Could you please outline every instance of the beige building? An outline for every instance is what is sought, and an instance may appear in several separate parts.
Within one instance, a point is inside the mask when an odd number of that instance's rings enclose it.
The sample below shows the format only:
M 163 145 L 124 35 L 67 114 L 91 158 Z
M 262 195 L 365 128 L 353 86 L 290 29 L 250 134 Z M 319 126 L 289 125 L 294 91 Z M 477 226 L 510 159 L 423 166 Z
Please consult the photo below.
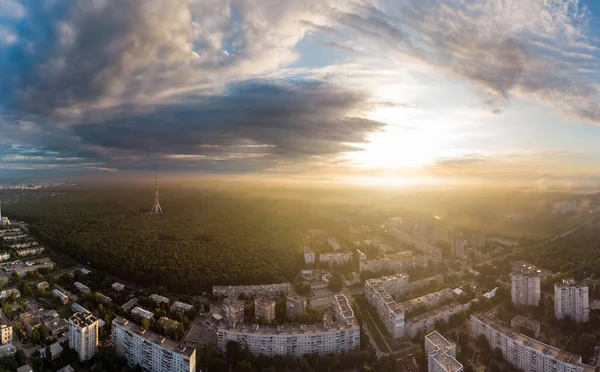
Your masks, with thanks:
M 589 321 L 589 299 L 588 286 L 582 283 L 577 283 L 572 279 L 564 279 L 562 283 L 555 284 L 554 289 L 554 307 L 556 318 L 561 319 L 566 316 L 570 316 L 572 320 L 578 323 L 584 323 Z
M 226 322 L 231 326 L 245 322 L 244 321 L 244 302 L 233 298 L 225 298 L 223 301 L 223 309 L 225 316 Z
M 255 318 L 265 323 L 272 323 L 275 318 L 275 301 L 270 299 L 264 298 L 256 298 L 254 302 L 255 310 Z
M 12 342 L 13 332 L 12 326 L 9 324 L 1 324 L 0 327 L 1 333 L 0 344 L 4 345 L 5 344 Z
M 425 354 L 428 356 L 428 372 L 459 372 L 463 371 L 463 365 L 456 360 L 456 346 L 454 343 L 447 340 L 436 331 L 435 331 L 425 336 L 424 343 Z
M 98 346 L 98 319 L 90 313 L 78 312 L 73 315 L 69 320 L 69 347 L 76 350 L 79 356 L 80 361 L 88 360 L 96 354 Z

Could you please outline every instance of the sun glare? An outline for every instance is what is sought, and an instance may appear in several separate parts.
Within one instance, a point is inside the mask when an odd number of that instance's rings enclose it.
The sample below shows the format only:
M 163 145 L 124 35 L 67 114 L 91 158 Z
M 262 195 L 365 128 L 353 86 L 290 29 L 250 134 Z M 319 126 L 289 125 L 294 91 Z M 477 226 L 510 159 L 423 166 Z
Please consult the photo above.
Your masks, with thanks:
M 402 109 L 394 108 L 379 109 L 368 116 L 369 119 L 381 121 L 389 124 L 383 131 L 371 133 L 367 138 L 367 143 L 355 145 L 362 150 L 346 154 L 346 158 L 351 161 L 357 166 L 374 169 L 387 169 L 420 168 L 434 163 L 436 159 L 446 155 L 443 146 L 445 139 L 444 132 L 440 126 L 435 124 L 424 125 L 421 119 L 419 127 L 411 127 L 410 123 L 415 115 L 406 114 L 402 113 Z

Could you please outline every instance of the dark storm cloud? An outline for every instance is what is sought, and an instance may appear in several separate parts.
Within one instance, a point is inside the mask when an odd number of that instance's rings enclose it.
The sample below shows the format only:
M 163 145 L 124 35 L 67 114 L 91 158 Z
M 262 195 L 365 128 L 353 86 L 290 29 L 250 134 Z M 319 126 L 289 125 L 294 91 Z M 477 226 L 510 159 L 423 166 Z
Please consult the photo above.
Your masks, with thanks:
M 363 94 L 349 91 L 314 82 L 271 84 L 256 82 L 232 87 L 226 94 L 191 103 L 162 107 L 145 114 L 76 126 L 72 130 L 83 142 L 119 151 L 154 152 L 180 154 L 219 154 L 221 150 L 230 151 L 235 148 L 238 153 L 257 153 L 291 157 L 311 155 L 332 154 L 352 150 L 350 143 L 364 142 L 366 133 L 382 129 L 382 123 L 352 116 L 354 110 L 364 109 L 366 98 Z

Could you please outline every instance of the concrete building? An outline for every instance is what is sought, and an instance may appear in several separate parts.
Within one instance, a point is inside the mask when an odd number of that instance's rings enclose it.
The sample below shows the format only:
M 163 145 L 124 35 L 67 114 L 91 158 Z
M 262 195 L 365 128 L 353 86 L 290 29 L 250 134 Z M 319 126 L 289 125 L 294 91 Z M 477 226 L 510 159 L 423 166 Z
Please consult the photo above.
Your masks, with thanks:
M 113 291 L 114 290 L 118 292 L 119 292 L 123 290 L 125 286 L 123 284 L 116 282 L 112 284 Z
M 316 261 L 316 256 L 315 254 L 309 246 L 305 246 L 304 249 L 304 256 L 305 264 L 314 264 Z
M 259 285 L 237 286 L 213 286 L 212 294 L 221 297 L 229 297 L 238 298 L 241 293 L 247 297 L 257 297 L 257 296 L 273 298 L 280 298 L 281 294 L 287 295 L 291 291 L 291 287 L 290 283 L 278 283 L 280 284 Z
M 49 283 L 45 281 L 43 281 L 36 284 L 36 288 L 39 290 L 44 289 L 48 289 L 49 287 Z
M 169 303 L 169 299 L 163 296 L 161 296 L 157 294 L 153 294 L 149 296 L 150 299 L 156 303 L 154 304 L 161 305 L 159 304 L 164 303 L 168 304 Z
M 521 269 L 515 272 L 511 273 L 511 297 L 512 301 L 515 306 L 539 306 L 539 302 L 541 293 L 540 288 L 540 272 L 533 266 L 523 266 Z
M 275 301 L 265 298 L 257 298 L 254 300 L 255 312 L 255 318 L 265 323 L 271 323 L 275 318 Z
M 300 295 L 295 292 L 292 292 L 287 296 L 286 301 L 286 316 L 290 319 L 297 319 L 300 315 L 306 311 L 307 301 L 305 297 Z
M 540 329 L 541 325 L 539 321 L 536 321 L 522 315 L 515 315 L 511 320 L 511 328 L 521 333 L 528 332 L 535 338 L 539 337 L 540 333 Z
M 8 298 L 12 296 L 16 296 L 14 297 L 17 298 L 21 297 L 21 294 L 19 290 L 15 288 L 11 288 L 4 290 L 0 291 L 0 298 Z
M 466 260 L 468 257 L 469 240 L 463 236 L 459 236 L 454 239 L 452 248 L 455 257 L 460 260 Z
M 52 294 L 60 300 L 63 304 L 67 304 L 69 302 L 69 298 L 63 293 L 57 289 L 53 289 L 52 292 Z
M 359 256 L 359 272 L 369 271 L 375 273 L 386 270 L 386 271 L 403 272 L 414 269 L 415 265 L 415 258 L 413 252 L 409 251 L 396 253 L 397 254 L 387 255 L 383 257 L 374 259 L 367 259 L 367 256 L 358 250 Z
M 50 345 L 50 349 L 52 360 L 54 360 L 59 357 L 62 352 L 63 352 L 63 348 L 61 346 L 58 342 L 56 342 Z M 46 348 L 44 347 L 40 349 L 39 348 L 40 357 L 44 359 L 46 358 Z
M 436 292 L 430 293 L 426 295 L 402 302 L 401 305 L 405 312 L 410 312 L 420 307 L 432 308 L 440 304 L 445 301 L 452 299 L 455 295 L 454 291 L 449 288 L 446 288 Z
M 194 309 L 193 305 L 192 305 L 178 301 L 175 301 L 171 307 L 171 311 L 177 311 L 183 313 L 185 313 L 189 311 Z
M 12 342 L 13 334 L 13 330 L 11 325 L 4 323 L 0 325 L 0 344 L 4 345 L 8 343 Z
M 447 340 L 436 331 L 435 331 L 425 336 L 424 343 L 425 354 L 428 356 L 428 372 L 459 372 L 463 371 L 463 365 L 456 360 L 456 346 L 454 343 Z
M 133 322 L 128 321 L 122 317 L 117 317 L 112 323 L 112 332 L 113 342 L 117 355 L 125 357 L 131 366 L 140 365 L 142 370 L 150 372 L 160 372 L 164 371 L 177 372 L 196 372 L 196 349 L 184 346 L 150 331 L 146 331 Z
M 88 312 L 89 313 L 79 312 L 69 318 L 69 347 L 76 350 L 79 356 L 80 361 L 88 360 L 96 354 L 98 345 L 98 319 Z
M 378 279 L 372 279 L 365 281 L 365 296 L 368 302 L 376 308 L 379 316 L 389 333 L 394 339 L 398 339 L 404 337 L 405 324 L 404 323 L 404 310 L 394 300 L 390 294 L 383 285 L 384 280 Z
M 469 335 L 472 340 L 482 335 L 486 337 L 492 350 L 499 348 L 502 352 L 503 358 L 517 368 L 524 371 L 553 372 L 557 371 L 564 372 L 591 372 L 596 371 L 594 367 L 583 364 L 581 356 L 564 351 L 543 343 L 535 339 L 528 337 L 505 326 L 486 314 L 471 314 L 469 321 Z
M 570 316 L 572 320 L 578 323 L 589 322 L 589 301 L 588 286 L 581 283 L 577 283 L 572 279 L 566 279 L 561 283 L 554 284 L 554 307 L 556 318 L 561 319 L 566 316 Z
M 353 255 L 350 251 L 346 253 L 321 253 L 319 256 L 319 261 L 322 263 L 326 263 L 341 266 L 352 262 Z
M 344 282 L 346 286 L 358 285 L 361 283 L 361 279 L 359 274 L 355 272 L 350 272 L 352 273 L 347 274 Z
M 348 323 L 354 321 L 354 314 L 349 302 L 346 296 L 342 294 L 336 294 L 333 305 L 335 320 L 338 322 L 343 322 Z
M 335 251 L 337 251 L 341 249 L 341 246 L 339 242 L 334 238 L 330 238 L 327 240 L 327 244 Z
M 420 331 L 426 331 L 434 327 L 437 322 L 443 320 L 447 322 L 452 315 L 457 314 L 468 309 L 469 305 L 468 304 L 462 305 L 455 301 L 449 304 L 431 310 L 423 314 L 411 318 L 406 321 L 406 325 L 405 332 L 408 337 L 413 338 L 417 336 Z
M 235 324 L 239 324 L 244 322 L 244 305 L 243 301 L 238 300 L 234 298 L 225 298 L 223 301 L 223 309 L 225 316 L 226 323 L 233 327 Z
M 73 303 L 71 306 L 71 311 L 74 313 L 82 312 L 84 313 L 89 313 L 87 314 L 91 313 L 81 305 L 77 303 Z
M 23 324 L 28 335 L 31 336 L 33 330 L 41 325 L 41 322 L 39 317 L 31 312 L 26 312 L 19 315 L 19 319 Z
M 475 231 L 471 233 L 471 235 L 470 246 L 474 248 L 484 248 L 486 244 L 486 236 L 485 232 L 481 231 Z
M 132 315 L 138 315 L 143 318 L 147 319 L 151 319 L 154 317 L 154 313 L 144 309 L 140 307 L 135 307 L 131 312 Z
M 99 301 L 104 303 L 107 304 L 112 303 L 112 299 L 109 297 L 99 292 L 96 292 L 95 295 L 98 299 Z
M 242 348 L 246 348 L 252 354 L 256 356 L 262 354 L 269 357 L 273 357 L 277 355 L 287 355 L 295 357 L 300 357 L 306 354 L 317 354 L 321 356 L 329 354 L 345 354 L 358 351 L 360 347 L 360 329 L 357 323 L 353 321 L 348 323 L 325 323 L 321 325 L 301 325 L 297 327 L 272 326 L 264 327 L 256 325 L 248 326 L 239 325 L 235 327 L 219 327 L 217 345 L 220 352 L 226 352 L 226 346 L 229 341 L 235 341 L 241 344 Z
M 90 288 L 79 282 L 75 282 L 74 285 L 82 294 L 89 294 L 90 292 Z
M 369 282 L 371 286 L 376 285 L 383 287 L 389 295 L 394 296 L 399 296 L 407 294 L 409 290 L 409 278 L 408 274 L 403 273 L 390 276 L 385 276 L 378 278 L 370 279 L 365 282 Z

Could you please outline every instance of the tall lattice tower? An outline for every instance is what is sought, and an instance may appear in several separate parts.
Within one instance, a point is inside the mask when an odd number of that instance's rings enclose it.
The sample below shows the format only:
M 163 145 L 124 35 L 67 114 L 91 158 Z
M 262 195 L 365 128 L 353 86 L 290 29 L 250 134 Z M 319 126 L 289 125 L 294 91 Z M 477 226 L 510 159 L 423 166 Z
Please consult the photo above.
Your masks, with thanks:
M 155 191 L 155 195 L 154 204 L 150 214 L 154 214 L 163 213 L 159 201 L 159 197 L 158 176 L 158 165 L 156 162 L 156 172 Z

